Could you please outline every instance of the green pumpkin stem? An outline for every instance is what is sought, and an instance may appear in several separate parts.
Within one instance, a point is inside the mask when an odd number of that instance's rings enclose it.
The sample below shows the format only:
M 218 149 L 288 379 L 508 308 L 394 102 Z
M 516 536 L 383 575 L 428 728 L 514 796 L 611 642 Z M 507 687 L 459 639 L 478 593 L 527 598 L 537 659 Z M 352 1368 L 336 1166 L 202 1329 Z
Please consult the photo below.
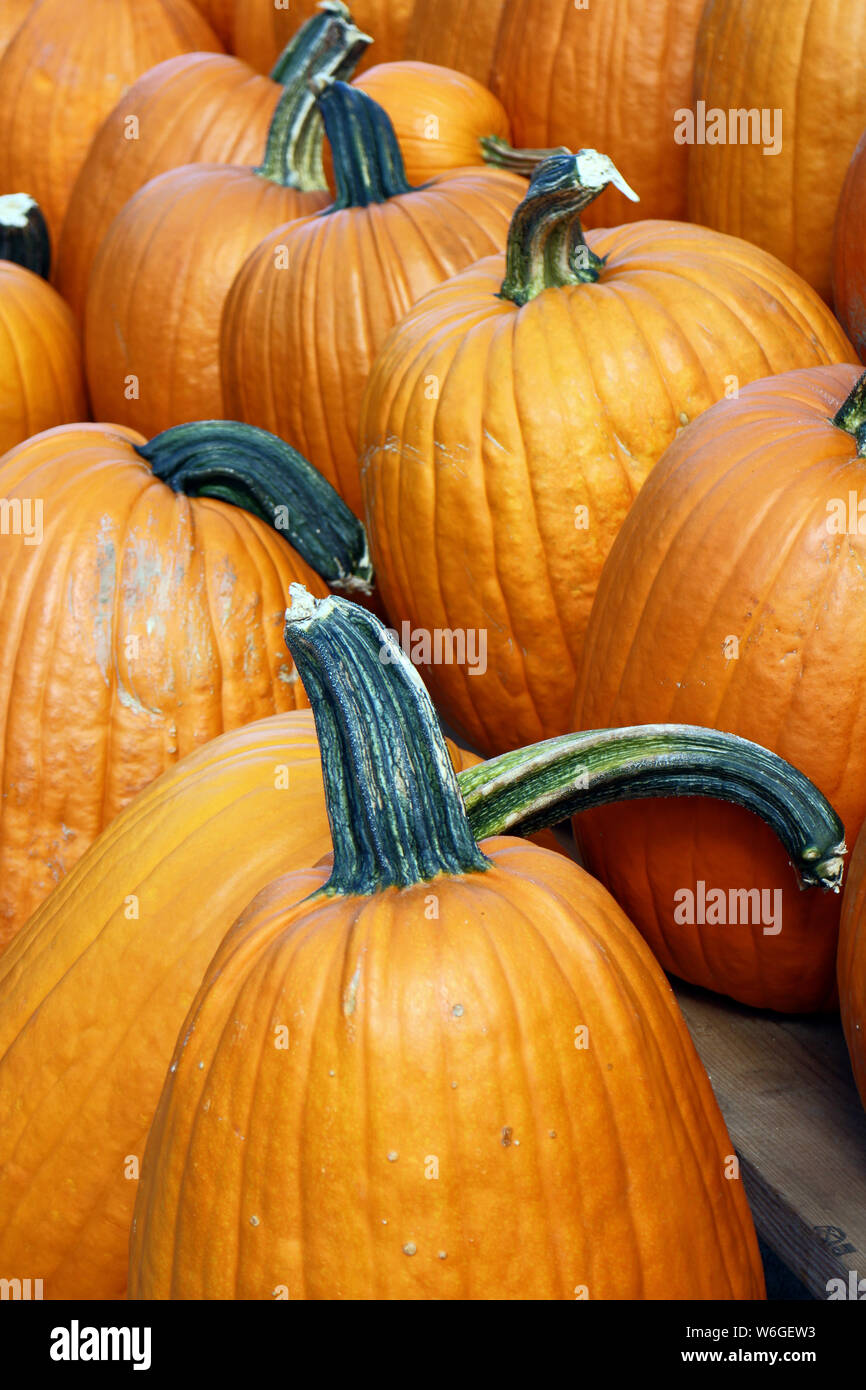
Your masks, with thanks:
M 866 456 L 866 372 L 858 380 L 834 417 L 832 423 L 853 436 L 857 444 L 857 452 L 860 457 Z
M 502 833 L 524 834 L 553 825 L 578 812 L 615 801 L 649 797 L 700 796 L 729 801 L 753 811 L 765 821 L 783 844 L 804 885 L 816 885 L 839 892 L 845 851 L 844 826 L 827 800 L 807 777 L 769 750 L 734 735 L 709 729 L 678 725 L 652 725 L 569 734 L 503 755 L 461 773 L 459 781 L 473 831 L 478 839 Z
M 25 193 L 0 196 L 0 259 L 13 262 L 47 280 L 51 270 L 51 244 L 49 231 L 42 211 L 34 199 Z
M 365 93 L 340 81 L 317 77 L 312 82 L 331 148 L 337 194 L 329 212 L 381 203 L 411 191 L 398 142 L 390 119 L 385 111 Z
M 235 421 L 205 421 L 172 427 L 135 449 L 150 465 L 155 476 L 177 492 L 192 497 L 209 497 L 228 502 L 259 517 L 280 533 L 310 567 L 332 587 L 346 592 L 369 593 L 373 576 L 364 528 L 324 477 L 287 443 L 266 431 Z
M 586 245 L 579 215 L 611 182 L 632 200 L 638 200 L 609 159 L 593 150 L 582 150 L 574 154 L 554 154 L 539 164 L 532 178 L 527 196 L 514 212 L 508 236 L 506 274 L 500 295 L 518 305 L 525 304 L 547 289 L 597 281 L 605 263 Z
M 532 178 L 539 165 L 554 155 L 568 155 L 572 153 L 564 146 L 541 149 L 516 149 L 503 137 L 493 135 L 481 137 L 479 141 L 484 164 L 518 174 L 528 179 Z
M 324 891 L 330 894 L 368 895 L 390 886 L 404 888 L 446 874 L 481 872 L 489 867 L 470 830 L 452 764 L 428 692 L 413 666 L 374 615 L 337 597 L 315 601 L 301 585 L 292 585 L 285 637 L 313 709 L 320 744 L 327 806 L 334 849 L 333 871 Z
M 322 159 L 324 128 L 309 81 L 315 77 L 350 78 L 371 39 L 354 25 L 347 7 L 336 0 L 329 0 L 296 33 L 279 60 L 279 80 L 285 87 L 271 121 L 264 157 L 256 172 L 278 184 L 307 192 L 328 191 Z

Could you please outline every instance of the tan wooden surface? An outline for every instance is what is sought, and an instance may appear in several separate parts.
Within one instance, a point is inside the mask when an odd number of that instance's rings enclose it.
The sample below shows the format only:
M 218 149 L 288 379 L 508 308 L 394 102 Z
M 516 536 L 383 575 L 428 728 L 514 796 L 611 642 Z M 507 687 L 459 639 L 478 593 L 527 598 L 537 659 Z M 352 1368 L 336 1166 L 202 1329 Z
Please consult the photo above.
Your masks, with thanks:
M 848 1281 L 851 1269 L 866 1281 L 866 1115 L 856 1090 L 838 1017 L 784 1018 L 747 1009 L 675 980 L 675 992 L 712 1083 L 741 1163 L 741 1172 L 759 1234 L 817 1299 L 827 1299 L 827 1281 L 838 1278 Z

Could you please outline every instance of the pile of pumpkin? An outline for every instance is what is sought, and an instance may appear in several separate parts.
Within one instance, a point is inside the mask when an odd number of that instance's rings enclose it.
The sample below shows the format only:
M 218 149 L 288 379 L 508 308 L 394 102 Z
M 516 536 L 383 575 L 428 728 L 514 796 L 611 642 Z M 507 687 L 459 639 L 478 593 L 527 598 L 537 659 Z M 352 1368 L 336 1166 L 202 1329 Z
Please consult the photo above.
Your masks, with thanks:
M 866 16 L 824 0 L 614 0 L 582 8 L 563 0 L 323 0 L 86 0 L 4 0 L 0 39 L 0 1277 L 43 1279 L 46 1298 L 761 1298 L 765 1287 L 754 1230 L 722 1116 L 663 971 L 767 1011 L 840 1011 L 857 1081 L 866 1102 L 866 838 L 858 844 L 840 897 L 844 853 L 866 818 L 866 522 L 860 522 L 866 406 L 857 353 L 866 346 L 866 142 L 861 141 Z M 740 106 L 740 93 L 786 123 L 778 155 L 751 144 L 677 143 L 676 113 Z M 676 895 L 700 881 L 715 891 L 780 894 L 782 926 L 681 921 Z M 478 661 L 412 661 L 402 645 L 461 636 Z M 561 823 L 571 817 L 583 868 L 567 850 Z

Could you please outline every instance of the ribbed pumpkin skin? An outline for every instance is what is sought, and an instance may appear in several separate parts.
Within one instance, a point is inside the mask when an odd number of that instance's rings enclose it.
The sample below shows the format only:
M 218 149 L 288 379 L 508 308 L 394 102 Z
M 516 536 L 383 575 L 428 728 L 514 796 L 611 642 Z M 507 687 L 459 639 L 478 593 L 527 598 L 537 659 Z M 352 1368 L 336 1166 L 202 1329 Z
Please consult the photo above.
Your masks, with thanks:
M 23 188 L 40 203 L 56 245 L 74 182 L 98 128 L 131 83 L 151 66 L 177 54 L 197 50 L 220 51 L 220 43 L 201 14 L 186 0 L 89 0 L 84 4 L 60 0 L 43 0 L 31 10 L 0 62 L 0 188 L 14 191 Z
M 13 1270 L 23 1263 L 40 1271 L 46 1298 L 115 1299 L 126 1293 L 129 1229 L 137 1185 L 123 1174 L 127 1155 L 143 1156 L 146 1136 L 181 1025 L 214 950 L 238 914 L 275 876 L 314 864 L 331 849 L 314 721 L 308 709 L 279 714 L 218 737 L 165 773 L 121 812 L 0 957 L 0 1264 Z M 474 764 L 475 757 L 449 745 L 456 768 Z M 289 788 L 277 785 L 282 769 L 288 769 Z M 139 915 L 130 917 L 130 894 L 137 898 Z M 62 1189 L 68 1197 L 59 1207 L 51 1198 Z
M 833 256 L 833 301 L 837 315 L 855 346 L 861 359 L 866 361 L 866 256 L 863 244 L 863 228 L 866 223 L 866 133 L 859 141 L 848 169 L 839 202 L 834 229 Z
M 404 56 L 409 59 L 448 66 L 473 77 L 487 86 L 492 80 L 499 28 L 508 0 L 486 0 L 480 5 L 477 0 L 441 0 L 434 6 L 427 0 L 414 0 L 414 6 L 406 37 Z
M 205 17 L 226 48 L 231 49 L 233 41 L 234 25 L 234 14 L 236 6 L 236 0 L 193 0 L 193 2 Z
M 599 283 L 545 291 L 521 309 L 497 296 L 504 274 L 504 260 L 491 257 L 427 296 L 395 329 L 375 363 L 364 402 L 360 441 L 368 534 L 382 596 L 391 620 L 414 628 L 486 631 L 487 671 L 480 677 L 453 663 L 425 668 L 424 677 L 450 724 L 486 755 L 569 731 L 576 669 L 602 564 L 645 477 L 682 426 L 724 395 L 734 375 L 741 383 L 775 372 L 854 356 L 835 320 L 807 286 L 756 248 L 685 224 L 646 222 L 588 236 L 594 252 L 609 258 Z M 431 398 L 430 380 L 438 382 L 438 398 Z
M 349 208 L 277 229 L 249 258 L 231 289 L 223 316 L 221 353 L 225 410 L 229 416 L 265 427 L 294 445 L 320 470 L 360 516 L 362 505 L 358 463 L 358 428 L 362 395 L 375 356 L 393 326 L 424 293 L 474 261 L 504 246 L 510 217 L 526 191 L 525 180 L 496 170 L 468 169 L 432 178 L 428 187 L 364 208 Z M 281 268 L 275 252 L 284 246 L 290 268 Z
M 221 315 L 226 296 L 246 257 L 272 228 L 328 204 L 329 193 L 301 193 L 254 174 L 251 168 L 195 163 L 158 176 L 133 196 L 113 221 L 94 260 L 85 305 L 85 362 L 94 414 L 151 435 L 180 423 L 211 418 L 234 418 L 223 399 L 219 364 Z M 138 398 L 128 396 L 128 377 L 138 378 Z
M 283 89 L 236 59 L 222 55 L 197 53 L 169 59 L 141 76 L 118 103 L 96 135 L 72 191 L 58 250 L 55 282 L 79 318 L 83 318 L 88 280 L 96 253 L 112 221 L 126 203 L 147 181 L 168 170 L 192 163 L 253 165 L 261 161 L 274 108 Z M 139 138 L 130 140 L 126 135 L 131 115 L 139 121 Z
M 596 148 L 610 156 L 642 200 L 636 205 L 614 190 L 588 211 L 585 226 L 608 225 L 650 217 L 682 218 L 686 215 L 688 148 L 674 143 L 675 112 L 691 105 L 695 37 L 704 0 L 591 0 L 587 8 L 578 10 L 572 0 L 508 0 L 503 11 L 492 87 L 507 109 L 517 147 Z
M 861 486 L 863 468 L 852 437 L 829 422 L 858 377 L 856 367 L 840 366 L 795 373 L 744 388 L 739 399 L 724 401 L 680 437 L 656 466 L 624 526 L 605 567 L 587 634 L 573 727 L 590 728 L 657 721 L 693 723 L 737 733 L 774 750 L 812 778 L 838 811 L 851 847 L 866 813 L 866 703 L 862 675 L 866 661 L 866 536 L 828 534 L 826 502 Z M 646 938 L 664 969 L 754 1006 L 792 1012 L 832 1007 L 839 897 L 800 890 L 786 856 L 770 832 L 748 812 L 730 805 L 690 799 L 605 807 L 578 817 L 575 825 L 588 867 L 605 883 Z M 708 889 L 782 889 L 782 933 L 765 936 L 762 925 L 687 925 L 674 922 L 675 892 L 702 880 Z M 740 656 L 726 660 L 725 644 L 735 636 Z
M 37 275 L 12 262 L 0 261 L 0 454 L 39 431 L 86 417 L 87 409 L 80 342 L 72 314 L 57 293 Z
M 829 300 L 831 291 L 831 255 L 833 224 L 846 169 L 864 125 L 866 78 L 860 56 L 866 43 L 866 7 L 833 0 L 708 0 L 697 42 L 695 62 L 695 100 L 704 100 L 709 108 L 764 108 L 782 111 L 782 146 L 780 154 L 766 157 L 756 144 L 694 145 L 689 149 L 689 218 L 756 242 L 794 268 Z
M 486 135 L 497 135 L 507 139 L 510 134 L 509 122 L 502 104 L 487 88 L 459 71 L 427 63 L 405 61 L 378 65 L 362 75 L 352 84 L 362 89 L 387 111 L 395 128 L 410 183 L 420 183 L 448 170 L 483 163 L 479 139 Z
M 284 48 L 300 25 L 315 14 L 321 0 L 292 0 L 288 8 L 277 8 L 271 0 L 236 0 L 234 23 L 234 52 L 261 72 L 269 72 Z M 405 38 L 413 0 L 353 0 L 349 7 L 354 21 L 362 31 L 372 36 L 374 42 L 359 64 L 359 68 L 402 58 Z
M 3 798 L 0 804 L 0 948 L 10 938 L 105 826 L 134 795 L 190 750 L 225 731 L 269 714 L 308 704 L 281 639 L 287 586 L 296 579 L 321 596 L 326 588 L 279 535 L 256 517 L 217 500 L 184 498 L 157 481 L 131 445 L 141 438 L 113 426 L 87 425 L 47 431 L 0 459 L 0 493 L 6 497 L 45 498 L 43 542 L 33 546 L 22 536 L 7 536 L 0 548 L 0 743 Z
M 842 1022 L 855 1078 L 862 1101 L 866 1107 L 866 929 L 863 924 L 866 906 L 866 834 L 860 833 L 847 871 L 840 926 L 837 973 Z
M 260 894 L 227 935 L 209 969 L 179 1042 L 146 1150 L 131 1245 L 130 1297 L 156 1299 L 289 1299 L 574 1299 L 581 1285 L 592 1299 L 761 1298 L 764 1280 L 742 1185 L 723 1176 L 731 1141 L 669 986 L 614 901 L 573 862 L 505 837 L 483 842 L 494 866 L 485 874 L 449 877 L 367 897 L 298 902 L 327 878 L 327 871 L 287 876 Z M 275 1047 L 275 1028 L 289 1026 L 289 1049 Z M 574 1045 L 579 1023 L 589 1028 L 589 1049 Z M 429 918 L 430 893 L 439 901 L 434 931 Z
M 3 0 L 3 5 L 0 11 L 0 59 L 20 26 L 38 0 Z

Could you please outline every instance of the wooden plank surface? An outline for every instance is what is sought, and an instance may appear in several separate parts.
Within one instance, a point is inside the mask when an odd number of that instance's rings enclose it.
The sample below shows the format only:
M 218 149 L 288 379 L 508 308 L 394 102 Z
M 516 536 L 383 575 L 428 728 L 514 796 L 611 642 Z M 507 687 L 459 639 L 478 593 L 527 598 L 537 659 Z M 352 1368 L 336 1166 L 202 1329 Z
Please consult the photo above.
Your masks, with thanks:
M 741 1163 L 741 1171 L 759 1234 L 817 1299 L 828 1299 L 827 1281 L 842 1278 L 848 1286 L 850 1270 L 866 1281 L 866 1116 L 854 1084 L 839 1020 L 831 1017 L 791 1018 L 751 1010 L 674 980 L 675 991 L 698 1050 L 709 1075 Z

